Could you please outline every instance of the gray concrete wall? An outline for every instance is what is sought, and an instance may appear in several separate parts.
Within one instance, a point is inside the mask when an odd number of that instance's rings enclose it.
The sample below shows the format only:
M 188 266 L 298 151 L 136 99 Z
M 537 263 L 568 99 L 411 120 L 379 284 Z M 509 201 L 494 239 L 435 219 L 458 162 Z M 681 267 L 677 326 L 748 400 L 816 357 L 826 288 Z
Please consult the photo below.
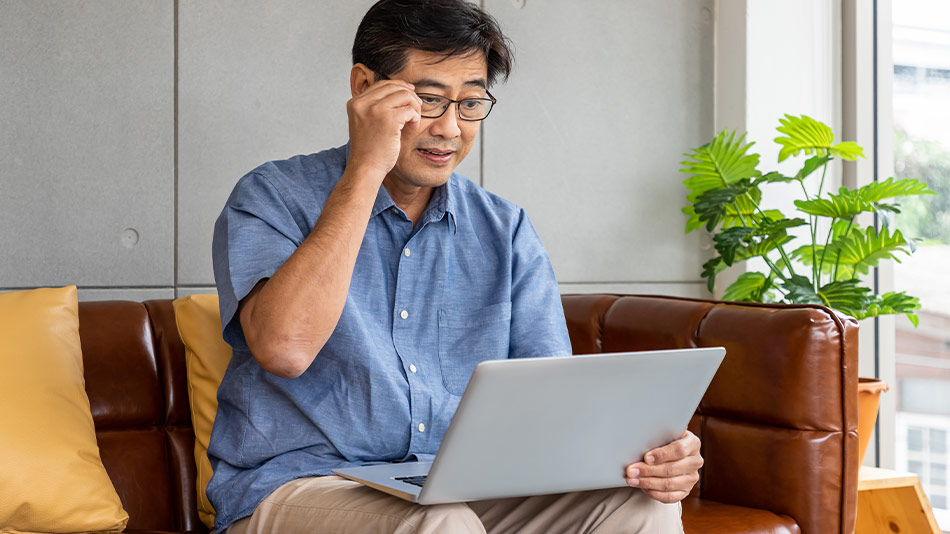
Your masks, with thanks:
M 82 299 L 163 298 L 213 290 L 210 254 L 212 224 L 237 178 L 260 163 L 342 144 L 346 140 L 349 52 L 356 26 L 372 0 L 210 1 L 206 0 L 65 2 L 48 0 L 6 0 L 0 8 L 0 290 L 77 283 Z M 683 235 L 684 192 L 678 167 L 682 152 L 707 140 L 713 133 L 714 0 L 483 0 L 483 5 L 498 18 L 516 44 L 516 68 L 509 83 L 492 90 L 500 101 L 461 172 L 526 208 L 547 247 L 564 292 L 615 291 L 703 296 L 700 266 L 708 255 L 698 235 Z

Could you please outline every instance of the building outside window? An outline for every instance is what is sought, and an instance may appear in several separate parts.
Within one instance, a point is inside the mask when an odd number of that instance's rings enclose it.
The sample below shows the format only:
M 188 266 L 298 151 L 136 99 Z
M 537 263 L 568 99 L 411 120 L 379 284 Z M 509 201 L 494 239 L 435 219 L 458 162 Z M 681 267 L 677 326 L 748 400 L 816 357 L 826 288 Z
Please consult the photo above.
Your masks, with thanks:
M 938 195 L 905 199 L 895 221 L 906 237 L 920 238 L 916 253 L 895 267 L 895 287 L 921 299 L 920 324 L 916 330 L 906 319 L 898 318 L 896 325 L 896 382 L 888 395 L 895 395 L 897 400 L 895 468 L 918 474 L 943 531 L 950 530 L 950 486 L 948 482 L 950 431 L 950 2 L 943 0 L 901 0 L 892 2 L 894 75 L 893 89 L 895 178 L 919 178 L 928 183 Z

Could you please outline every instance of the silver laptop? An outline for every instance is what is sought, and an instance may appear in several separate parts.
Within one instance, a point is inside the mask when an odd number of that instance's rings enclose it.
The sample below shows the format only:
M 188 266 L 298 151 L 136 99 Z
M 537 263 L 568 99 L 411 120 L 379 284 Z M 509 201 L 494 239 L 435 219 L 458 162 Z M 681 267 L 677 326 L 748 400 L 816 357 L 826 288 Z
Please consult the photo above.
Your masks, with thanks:
M 626 486 L 625 467 L 640 460 L 646 452 L 680 437 L 726 353 L 723 347 L 487 361 L 477 365 L 433 462 L 410 462 L 336 469 L 333 473 L 421 505 L 580 491 Z

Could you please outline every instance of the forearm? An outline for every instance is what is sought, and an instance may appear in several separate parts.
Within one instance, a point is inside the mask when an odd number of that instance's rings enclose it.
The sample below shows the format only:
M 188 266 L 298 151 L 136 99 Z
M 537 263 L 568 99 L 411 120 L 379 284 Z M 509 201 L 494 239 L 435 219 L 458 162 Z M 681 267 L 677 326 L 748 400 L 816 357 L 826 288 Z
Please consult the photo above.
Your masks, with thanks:
M 381 180 L 371 172 L 348 169 L 330 195 L 312 232 L 271 278 L 261 283 L 241 302 L 240 319 L 249 348 L 257 361 L 268 372 L 286 378 L 297 377 L 305 371 L 331 335 L 342 313 L 356 261 Z

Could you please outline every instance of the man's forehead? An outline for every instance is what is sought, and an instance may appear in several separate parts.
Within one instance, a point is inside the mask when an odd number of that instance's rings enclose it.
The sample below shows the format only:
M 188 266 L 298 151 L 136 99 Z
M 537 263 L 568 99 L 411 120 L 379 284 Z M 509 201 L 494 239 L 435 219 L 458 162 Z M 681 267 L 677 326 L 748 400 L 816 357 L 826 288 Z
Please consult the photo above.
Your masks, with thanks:
M 398 74 L 414 85 L 441 86 L 453 85 L 461 81 L 461 85 L 487 88 L 487 63 L 484 52 L 480 50 L 475 50 L 461 54 L 448 54 L 409 49 L 407 53 L 404 68 Z

